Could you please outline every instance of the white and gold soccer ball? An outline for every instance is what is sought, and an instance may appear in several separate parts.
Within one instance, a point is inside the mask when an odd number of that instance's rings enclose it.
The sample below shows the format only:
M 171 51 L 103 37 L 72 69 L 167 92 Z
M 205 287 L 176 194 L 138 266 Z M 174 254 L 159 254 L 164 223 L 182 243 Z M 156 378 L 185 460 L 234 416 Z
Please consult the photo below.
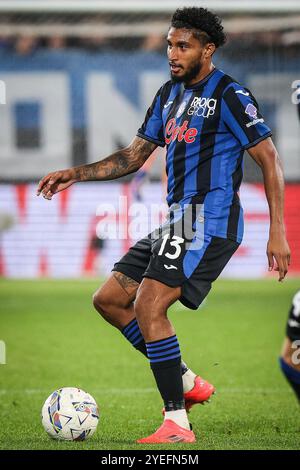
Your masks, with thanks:
M 43 406 L 42 411 L 42 423 L 45 430 L 51 438 L 60 440 L 81 441 L 85 440 L 94 434 L 98 424 L 99 418 L 99 410 L 96 402 L 92 396 L 81 389 L 70 387 L 65 387 L 55 391 L 48 397 Z

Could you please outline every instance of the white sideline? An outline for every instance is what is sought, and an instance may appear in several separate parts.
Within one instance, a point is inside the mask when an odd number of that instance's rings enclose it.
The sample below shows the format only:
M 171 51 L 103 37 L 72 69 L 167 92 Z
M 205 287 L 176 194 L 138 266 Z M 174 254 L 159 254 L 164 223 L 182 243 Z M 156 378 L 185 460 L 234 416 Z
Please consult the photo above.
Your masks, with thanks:
M 217 388 L 217 394 L 256 394 L 267 394 L 271 395 L 286 394 L 286 388 L 241 388 Z M 157 389 L 153 388 L 132 388 L 128 389 L 110 388 L 105 388 L 101 389 L 93 389 L 92 394 L 110 394 L 120 395 L 131 394 L 137 394 L 157 393 Z M 32 395 L 30 394 L 42 394 L 49 395 L 49 389 L 42 389 L 34 388 L 32 389 L 0 389 L 0 395 L 5 395 L 11 393 Z

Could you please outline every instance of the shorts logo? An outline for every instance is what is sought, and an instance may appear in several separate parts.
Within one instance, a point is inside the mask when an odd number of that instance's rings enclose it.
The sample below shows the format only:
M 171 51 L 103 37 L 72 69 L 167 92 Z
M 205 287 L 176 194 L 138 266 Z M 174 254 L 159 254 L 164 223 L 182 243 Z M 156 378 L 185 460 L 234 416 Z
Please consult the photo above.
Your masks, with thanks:
M 173 265 L 168 265 L 164 264 L 164 268 L 168 270 L 174 269 L 177 270 L 179 269 L 175 266 Z
M 195 139 L 199 131 L 195 128 L 188 128 L 188 121 L 186 120 L 179 126 L 177 126 L 175 118 L 172 118 L 167 122 L 165 130 L 165 141 L 167 145 L 176 140 L 180 143 L 184 140 L 187 144 L 195 142 Z
M 249 103 L 246 108 L 245 111 L 245 113 L 249 115 L 252 119 L 256 119 L 257 117 L 257 109 L 253 104 Z
M 207 118 L 215 114 L 216 107 L 217 105 L 217 101 L 216 99 L 200 97 L 195 97 L 192 102 L 191 105 L 188 110 L 188 115 L 192 116 L 195 115 L 201 117 Z

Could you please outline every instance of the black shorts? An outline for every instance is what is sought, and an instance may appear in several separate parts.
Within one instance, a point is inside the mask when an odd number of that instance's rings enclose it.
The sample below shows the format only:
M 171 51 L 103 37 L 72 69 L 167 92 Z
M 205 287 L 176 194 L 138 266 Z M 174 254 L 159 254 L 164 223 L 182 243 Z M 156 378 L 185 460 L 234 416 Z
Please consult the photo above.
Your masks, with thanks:
M 140 283 L 144 277 L 157 280 L 171 287 L 182 286 L 180 302 L 191 309 L 197 309 L 207 295 L 211 288 L 212 282 L 216 280 L 228 262 L 239 246 L 237 242 L 232 240 L 203 234 L 198 229 L 192 232 L 190 238 L 179 236 L 178 231 L 174 230 L 176 224 L 172 223 L 172 232 L 165 230 L 167 224 L 161 227 L 136 243 L 114 266 L 113 271 L 118 271 Z M 195 220 L 191 226 L 195 227 Z
M 292 304 L 290 309 L 289 312 L 286 330 L 286 334 L 287 336 L 291 341 L 300 340 L 300 289 L 295 295 L 293 298 Z

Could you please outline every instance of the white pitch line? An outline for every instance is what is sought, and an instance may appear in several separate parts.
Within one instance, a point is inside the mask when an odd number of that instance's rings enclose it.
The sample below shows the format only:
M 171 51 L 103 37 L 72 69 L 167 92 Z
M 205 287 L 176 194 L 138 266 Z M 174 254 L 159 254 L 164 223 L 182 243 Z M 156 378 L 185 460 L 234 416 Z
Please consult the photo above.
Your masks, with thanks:
M 138 389 L 131 388 L 133 389 L 120 389 L 114 388 L 112 389 L 93 389 L 93 393 L 110 394 L 117 394 L 121 395 L 126 394 L 139 393 L 143 394 L 144 393 L 152 393 L 158 391 L 154 388 Z M 15 394 L 21 393 L 30 395 L 33 394 L 49 394 L 49 390 L 35 388 L 37 389 L 0 389 L 0 395 L 5 395 L 9 393 L 17 393 Z
M 286 390 L 282 388 L 227 388 L 223 388 L 217 389 L 217 395 L 226 394 L 239 394 L 243 395 L 254 394 L 265 394 L 272 395 L 285 394 Z M 93 389 L 93 394 L 108 394 L 113 395 L 140 394 L 157 393 L 157 389 L 153 388 L 132 388 L 128 389 L 109 388 L 105 388 L 101 389 Z M 15 394 L 27 394 L 25 395 L 42 394 L 49 395 L 49 390 L 43 389 L 33 388 L 35 389 L 0 389 L 0 395 Z

